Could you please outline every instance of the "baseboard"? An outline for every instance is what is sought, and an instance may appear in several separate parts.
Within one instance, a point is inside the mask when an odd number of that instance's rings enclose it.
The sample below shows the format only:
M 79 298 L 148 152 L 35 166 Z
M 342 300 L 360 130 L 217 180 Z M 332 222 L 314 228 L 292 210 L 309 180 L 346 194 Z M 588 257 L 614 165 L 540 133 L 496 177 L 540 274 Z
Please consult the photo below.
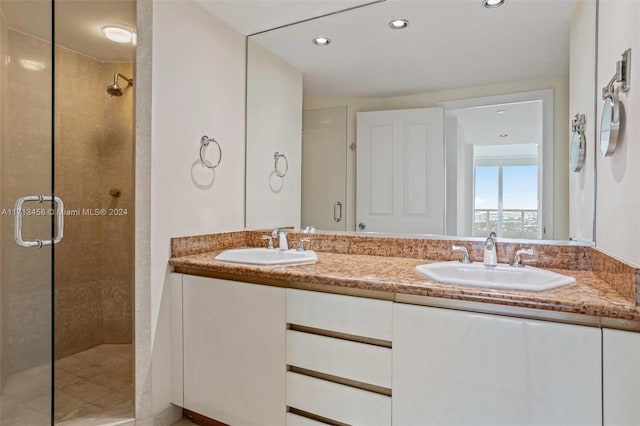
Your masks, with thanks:
M 157 414 L 153 418 L 153 426 L 170 426 L 174 423 L 182 418 L 182 408 L 172 404 L 164 410 Z

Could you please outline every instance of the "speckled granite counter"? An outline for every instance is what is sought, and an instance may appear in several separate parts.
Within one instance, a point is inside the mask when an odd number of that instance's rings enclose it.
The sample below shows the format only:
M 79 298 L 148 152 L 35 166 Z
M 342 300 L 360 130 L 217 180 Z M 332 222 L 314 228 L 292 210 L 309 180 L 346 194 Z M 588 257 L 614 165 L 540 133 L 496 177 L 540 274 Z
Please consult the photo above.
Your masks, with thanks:
M 170 259 L 169 263 L 180 272 L 197 274 L 205 272 L 209 275 L 269 284 L 303 288 L 303 284 L 315 285 L 317 290 L 337 291 L 348 288 L 352 294 L 375 292 L 391 300 L 396 300 L 401 295 L 412 295 L 504 305 L 625 320 L 640 321 L 640 308 L 590 271 L 584 270 L 550 269 L 575 278 L 577 283 L 557 289 L 539 292 L 531 292 L 455 286 L 439 284 L 414 270 L 417 265 L 438 261 L 401 257 L 391 257 L 357 254 L 342 254 L 318 251 L 318 262 L 310 265 L 288 266 L 261 266 L 237 264 L 215 261 L 215 257 L 220 251 L 178 256 Z

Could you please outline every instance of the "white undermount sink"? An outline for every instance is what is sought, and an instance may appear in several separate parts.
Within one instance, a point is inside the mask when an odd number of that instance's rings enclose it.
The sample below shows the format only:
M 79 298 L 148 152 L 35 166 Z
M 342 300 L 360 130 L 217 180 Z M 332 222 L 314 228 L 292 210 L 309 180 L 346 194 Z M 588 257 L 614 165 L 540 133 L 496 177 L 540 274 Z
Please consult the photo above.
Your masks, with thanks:
M 440 283 L 455 285 L 531 291 L 543 291 L 571 284 L 575 282 L 574 278 L 550 271 L 529 266 L 521 267 L 515 267 L 505 264 L 499 264 L 495 266 L 486 266 L 482 263 L 464 264 L 458 261 L 452 261 L 427 264 L 417 266 L 416 270 L 426 276 Z
M 303 251 L 260 248 L 242 248 L 238 249 L 232 249 L 224 251 L 215 257 L 215 260 L 228 262 L 258 265 L 280 265 L 303 264 L 308 264 L 317 262 L 317 256 L 315 252 L 310 250 Z

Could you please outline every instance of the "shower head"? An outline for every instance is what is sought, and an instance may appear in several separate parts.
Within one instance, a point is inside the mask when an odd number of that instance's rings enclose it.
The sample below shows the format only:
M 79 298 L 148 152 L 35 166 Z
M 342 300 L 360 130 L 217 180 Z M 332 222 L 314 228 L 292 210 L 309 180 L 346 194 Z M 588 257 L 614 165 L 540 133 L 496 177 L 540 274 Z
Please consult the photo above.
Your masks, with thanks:
M 107 93 L 112 96 L 118 96 L 118 97 L 123 95 L 123 90 L 118 84 L 118 78 L 120 77 L 127 81 L 129 87 L 133 86 L 133 80 L 126 77 L 119 73 L 114 74 L 114 83 L 111 85 L 107 85 L 106 88 Z

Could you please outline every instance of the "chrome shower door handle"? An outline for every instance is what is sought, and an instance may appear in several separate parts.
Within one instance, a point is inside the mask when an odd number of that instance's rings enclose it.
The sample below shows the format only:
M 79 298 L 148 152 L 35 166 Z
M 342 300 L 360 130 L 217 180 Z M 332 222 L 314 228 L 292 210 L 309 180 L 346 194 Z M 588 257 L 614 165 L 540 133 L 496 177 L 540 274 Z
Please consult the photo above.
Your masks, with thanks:
M 25 247 L 36 247 L 41 248 L 50 245 L 57 244 L 62 240 L 64 231 L 64 205 L 61 199 L 55 196 L 44 196 L 42 193 L 37 195 L 21 197 L 16 201 L 15 212 L 15 218 L 14 235 L 16 243 L 20 246 Z M 25 202 L 36 202 L 40 203 L 53 201 L 56 205 L 55 213 L 57 217 L 56 228 L 56 234 L 53 239 L 30 241 L 24 241 L 22 237 L 23 213 L 23 206 Z M 51 215 L 54 211 L 50 211 Z
M 337 222 L 341 222 L 342 218 L 342 203 L 338 201 L 334 203 L 334 221 Z M 338 213 L 336 213 L 336 208 L 338 208 Z

